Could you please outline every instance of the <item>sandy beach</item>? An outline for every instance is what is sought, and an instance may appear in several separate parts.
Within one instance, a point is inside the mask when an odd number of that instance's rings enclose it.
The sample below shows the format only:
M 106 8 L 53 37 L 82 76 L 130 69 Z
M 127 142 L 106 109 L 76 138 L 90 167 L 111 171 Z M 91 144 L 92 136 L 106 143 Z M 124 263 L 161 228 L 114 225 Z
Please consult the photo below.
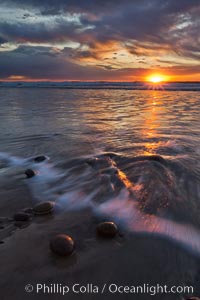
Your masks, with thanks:
M 180 286 L 190 285 L 194 287 L 195 293 L 199 294 L 199 279 L 200 275 L 199 264 L 199 257 L 188 251 L 173 241 L 155 235 L 131 233 L 121 226 L 118 235 L 112 239 L 99 238 L 96 234 L 96 226 L 103 218 L 94 215 L 90 208 L 79 211 L 67 212 L 56 212 L 49 215 L 35 216 L 28 222 L 22 222 L 22 224 L 15 224 L 11 219 L 14 213 L 35 205 L 35 201 L 24 182 L 29 179 L 19 179 L 13 185 L 12 178 L 1 192 L 1 216 L 9 219 L 1 219 L 1 223 L 4 228 L 0 230 L 0 237 L 4 243 L 0 245 L 1 283 L 1 299 L 36 299 L 63 299 L 67 297 L 71 299 L 119 299 L 148 299 L 153 296 L 146 294 L 112 293 L 107 290 L 104 294 L 92 292 L 91 286 L 85 293 L 72 292 L 73 285 L 78 284 L 82 286 L 92 285 L 102 289 L 103 284 L 115 284 L 119 286 L 134 286 L 146 284 L 153 286 L 157 285 Z M 75 252 L 69 257 L 58 257 L 49 250 L 49 240 L 58 233 L 64 233 L 70 235 L 75 240 Z M 35 288 L 38 283 L 45 284 L 49 287 L 54 284 L 68 285 L 71 289 L 67 295 L 40 292 L 36 294 L 36 290 L 29 294 L 25 290 L 25 285 L 30 284 Z M 154 299 L 183 299 L 183 295 L 156 294 Z

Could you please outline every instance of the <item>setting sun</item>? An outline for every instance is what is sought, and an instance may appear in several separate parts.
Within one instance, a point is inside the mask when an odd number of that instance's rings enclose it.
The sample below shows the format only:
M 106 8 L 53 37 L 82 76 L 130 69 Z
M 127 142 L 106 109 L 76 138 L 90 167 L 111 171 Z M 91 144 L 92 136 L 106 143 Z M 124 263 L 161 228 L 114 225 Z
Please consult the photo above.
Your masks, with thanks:
M 166 81 L 167 80 L 167 76 L 162 75 L 158 74 L 153 74 L 149 76 L 148 75 L 147 81 L 154 83 L 159 83 L 163 81 Z

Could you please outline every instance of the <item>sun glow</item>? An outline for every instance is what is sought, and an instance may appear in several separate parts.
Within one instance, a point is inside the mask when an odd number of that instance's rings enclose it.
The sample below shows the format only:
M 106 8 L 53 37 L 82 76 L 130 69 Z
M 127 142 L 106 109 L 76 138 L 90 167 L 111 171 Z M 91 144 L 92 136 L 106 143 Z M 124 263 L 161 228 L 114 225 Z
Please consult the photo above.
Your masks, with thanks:
M 152 83 L 159 83 L 165 81 L 167 81 L 167 76 L 162 75 L 158 74 L 153 74 L 147 77 L 147 81 L 151 82 Z

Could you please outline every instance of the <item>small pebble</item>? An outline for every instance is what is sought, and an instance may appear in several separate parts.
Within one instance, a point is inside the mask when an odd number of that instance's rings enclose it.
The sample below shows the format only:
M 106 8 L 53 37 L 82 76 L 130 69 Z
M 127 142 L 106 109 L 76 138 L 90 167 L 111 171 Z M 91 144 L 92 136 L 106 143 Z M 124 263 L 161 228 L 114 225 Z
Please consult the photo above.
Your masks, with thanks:
M 103 222 L 99 224 L 98 224 L 96 229 L 98 234 L 99 235 L 103 237 L 110 237 L 110 238 L 115 236 L 117 234 L 118 230 L 117 225 L 113 222 Z
M 0 241 L 0 244 L 4 244 L 4 241 Z
M 4 226 L 0 226 L 0 230 L 4 229 L 5 227 Z
M 26 174 L 27 178 L 31 178 L 35 176 L 36 174 L 32 169 L 27 169 L 25 172 L 25 176 Z
M 51 251 L 60 256 L 67 256 L 71 255 L 74 249 L 74 243 L 73 239 L 69 236 L 64 234 L 57 234 L 50 242 L 50 247 Z
M 38 163 L 42 162 L 48 159 L 47 158 L 47 157 L 43 155 L 39 156 L 38 156 L 34 158 L 34 161 Z
M 37 215 L 44 215 L 52 213 L 53 210 L 55 206 L 55 203 L 50 201 L 45 201 L 47 202 L 42 202 L 36 205 L 33 209 L 34 213 Z
M 20 213 L 16 213 L 13 217 L 14 220 L 16 221 L 25 222 L 29 221 L 30 217 L 30 215 L 24 212 L 18 212 Z

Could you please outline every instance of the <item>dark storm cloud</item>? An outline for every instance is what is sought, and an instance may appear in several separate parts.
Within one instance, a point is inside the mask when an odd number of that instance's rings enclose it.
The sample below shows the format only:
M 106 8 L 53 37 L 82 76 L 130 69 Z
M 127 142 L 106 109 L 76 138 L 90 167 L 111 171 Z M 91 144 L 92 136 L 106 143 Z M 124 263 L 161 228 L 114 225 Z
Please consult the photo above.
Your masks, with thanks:
M 118 45 L 128 51 L 131 55 L 140 57 L 140 62 L 143 57 L 150 57 L 161 52 L 178 55 L 185 58 L 199 59 L 200 42 L 199 38 L 200 24 L 199 18 L 200 10 L 200 0 L 194 0 L 124 0 L 56 0 L 0 0 L 0 15 L 1 13 L 1 6 L 5 9 L 13 10 L 12 16 L 7 18 L 0 18 L 0 45 L 7 41 L 11 44 L 24 44 L 24 48 L 21 46 L 16 50 L 0 54 L 1 66 L 1 74 L 22 73 L 33 76 L 45 76 L 43 68 L 44 64 L 49 78 L 56 74 L 51 70 L 60 69 L 60 76 L 68 76 L 65 67 L 72 75 L 85 73 L 85 78 L 96 72 L 97 77 L 112 75 L 119 71 L 113 70 L 113 66 L 101 63 L 102 54 L 105 49 L 109 51 L 111 43 Z M 64 44 L 70 41 L 77 43 L 76 49 L 63 49 L 59 53 L 47 47 L 39 48 L 40 45 L 51 45 L 56 47 L 57 43 Z M 97 60 L 96 66 L 92 67 L 78 65 L 83 59 L 90 59 Z M 21 16 L 17 15 L 19 9 L 27 11 Z M 28 54 L 35 63 L 28 62 Z M 39 71 L 35 66 L 39 66 L 40 62 L 42 66 Z M 31 47 L 27 47 L 28 42 L 35 45 Z M 20 63 L 23 64 L 20 70 Z
M 14 50 L 9 54 L 13 55 L 17 55 L 32 56 L 38 56 L 38 55 L 42 56 L 46 56 L 55 57 L 59 55 L 59 53 L 52 51 L 54 50 L 50 47 L 43 47 L 39 46 L 35 47 L 29 46 L 20 46 Z
M 67 21 L 57 19 L 55 23 L 50 26 L 44 22 L 36 23 L 33 30 L 33 24 L 28 25 L 20 22 L 16 24 L 11 23 L 1 24 L 1 32 L 12 39 L 20 41 L 24 39 L 30 41 L 35 40 L 39 42 L 44 41 L 56 41 L 71 38 L 82 42 L 84 38 L 88 38 L 90 43 L 94 46 L 96 42 L 104 43 L 109 40 L 115 40 L 124 42 L 128 40 L 146 41 L 154 43 L 167 44 L 174 40 L 174 37 L 169 35 L 168 32 L 174 24 L 183 18 L 183 14 L 187 13 L 189 19 L 191 14 L 195 14 L 195 8 L 200 6 L 199 0 L 187 0 L 177 1 L 171 0 L 167 1 L 153 0 L 135 0 L 137 1 L 128 0 L 121 1 L 115 0 L 103 0 L 99 1 L 87 0 L 83 1 L 79 0 L 62 0 L 58 1 L 48 0 L 44 1 L 34 0 L 6 0 L 4 4 L 25 7 L 33 10 L 37 8 L 42 14 L 51 14 L 53 15 L 60 14 L 61 18 L 64 12 L 72 13 L 81 12 L 80 19 L 83 26 L 95 26 L 89 32 L 90 37 L 84 34 L 80 34 L 77 29 L 81 29 L 81 25 L 68 23 Z M 189 30 L 192 37 L 196 32 L 195 26 L 190 26 Z M 197 13 L 195 22 L 199 19 Z M 179 30 L 174 30 L 173 35 Z M 199 30 L 199 23 L 196 29 Z M 182 34 L 183 30 L 178 31 Z
M 48 26 L 47 24 L 41 22 L 33 24 L 33 23 L 28 24 L 20 23 L 8 23 L 8 22 L 1 24 L 0 22 L 0 33 L 4 36 L 10 41 L 21 43 L 25 42 L 42 43 L 47 43 L 51 42 L 54 43 L 59 42 L 63 42 L 67 40 L 73 40 L 77 29 L 82 28 L 78 25 L 68 23 L 58 19 L 55 22 L 53 28 Z
M 175 1 L 153 1 L 142 1 L 138 2 L 128 1 L 126 6 L 122 4 L 119 10 L 114 8 L 114 11 L 103 14 L 98 20 L 87 20 L 87 15 L 82 17 L 82 24 L 95 24 L 95 29 L 92 33 L 94 41 L 105 43 L 111 40 L 125 43 L 125 48 L 130 49 L 130 53 L 138 55 L 137 47 L 145 48 L 147 47 L 153 50 L 157 48 L 174 52 L 192 57 L 195 54 L 190 52 L 187 45 L 192 45 L 193 51 L 198 52 L 200 44 L 199 40 L 197 39 L 200 28 L 199 14 L 200 12 L 200 1 Z M 134 47 L 136 51 L 133 51 Z
M 25 7 L 31 6 L 35 8 L 36 6 L 42 10 L 45 8 L 53 8 L 52 13 L 54 13 L 61 10 L 61 9 L 75 11 L 93 12 L 98 13 L 99 11 L 108 12 L 108 9 L 113 9 L 119 6 L 124 7 L 131 3 L 133 6 L 137 6 L 150 7 L 154 7 L 158 6 L 162 7 L 169 13 L 174 13 L 187 11 L 192 7 L 199 6 L 199 0 L 183 0 L 179 1 L 169 0 L 150 0 L 152 1 L 146 0 L 122 0 L 124 1 L 118 0 L 96 0 L 98 1 L 90 0 L 48 0 L 2 0 L 1 3 L 8 4 Z
M 84 67 L 63 59 L 63 53 L 58 54 L 52 57 L 48 54 L 45 53 L 53 51 L 51 48 L 46 47 L 31 47 L 25 46 L 9 52 L 0 52 L 0 79 L 7 78 L 14 76 L 24 76 L 28 78 L 35 79 L 40 79 L 44 78 L 48 79 L 67 80 L 76 80 L 74 79 L 83 80 L 87 78 L 93 81 L 95 77 L 98 80 L 109 79 L 110 77 L 114 79 L 119 79 L 119 75 L 116 73 L 112 73 L 112 71 L 107 71 L 101 68 L 93 67 L 90 66 Z
M 13 5 L 17 7 L 30 7 L 35 8 L 37 7 L 42 13 L 47 14 L 58 14 L 62 11 L 81 12 L 97 13 L 101 12 L 105 12 L 116 7 L 116 6 L 120 6 L 122 5 L 122 1 L 120 0 L 102 0 L 98 1 L 90 0 L 56 0 L 58 1 L 52 0 L 42 0 L 44 1 L 38 0 L 2 0 L 1 3 L 9 5 Z M 124 5 L 125 5 L 131 1 L 129 0 L 123 0 Z M 138 0 L 134 1 L 137 2 L 141 2 Z

